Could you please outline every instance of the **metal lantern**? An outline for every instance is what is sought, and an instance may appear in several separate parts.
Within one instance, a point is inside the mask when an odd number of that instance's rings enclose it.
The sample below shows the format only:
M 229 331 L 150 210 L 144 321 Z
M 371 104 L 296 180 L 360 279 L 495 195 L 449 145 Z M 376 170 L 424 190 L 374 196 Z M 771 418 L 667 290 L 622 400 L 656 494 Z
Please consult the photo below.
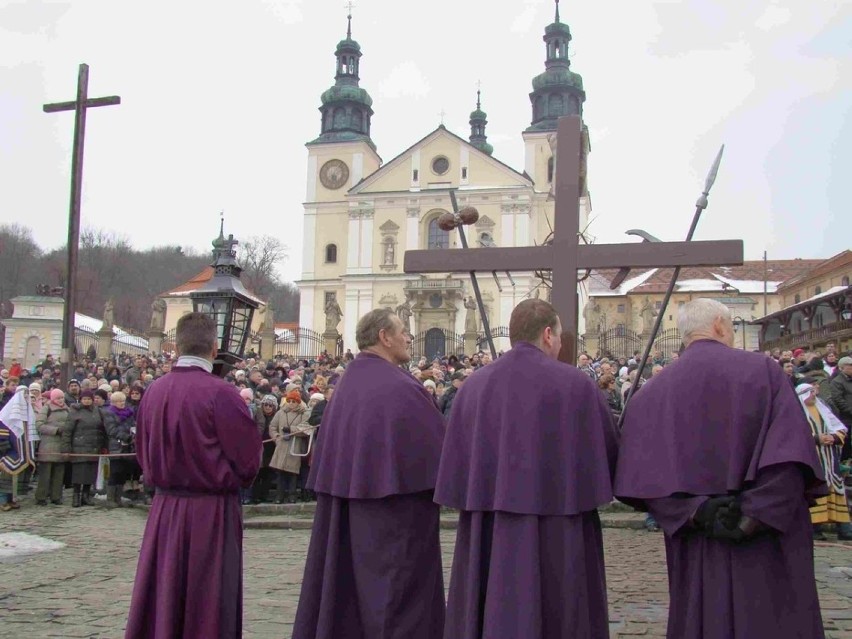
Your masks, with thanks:
M 242 359 L 250 333 L 254 311 L 259 307 L 260 303 L 244 286 L 240 280 L 241 268 L 237 262 L 235 246 L 239 243 L 230 235 L 226 240 L 220 228 L 220 236 L 213 242 L 214 250 L 213 275 L 208 281 L 190 294 L 193 304 L 194 311 L 206 314 L 215 320 L 217 328 L 217 342 L 218 354 L 214 366 L 214 374 L 223 375 Z

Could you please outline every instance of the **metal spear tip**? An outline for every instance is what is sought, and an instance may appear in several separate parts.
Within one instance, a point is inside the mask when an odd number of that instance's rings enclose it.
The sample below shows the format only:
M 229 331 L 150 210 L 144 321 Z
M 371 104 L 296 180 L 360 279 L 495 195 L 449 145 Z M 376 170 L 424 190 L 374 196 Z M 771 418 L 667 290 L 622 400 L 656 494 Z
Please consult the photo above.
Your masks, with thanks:
M 718 153 L 707 177 L 705 182 L 704 195 L 709 194 L 710 191 L 715 182 L 721 162 L 725 146 L 724 143 L 720 148 Z

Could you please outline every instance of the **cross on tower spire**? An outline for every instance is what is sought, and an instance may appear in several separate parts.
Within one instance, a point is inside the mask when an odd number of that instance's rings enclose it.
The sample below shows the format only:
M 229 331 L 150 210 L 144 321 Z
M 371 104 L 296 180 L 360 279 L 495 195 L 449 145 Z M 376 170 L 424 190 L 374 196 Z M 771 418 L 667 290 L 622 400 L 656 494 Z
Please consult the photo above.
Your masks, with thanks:
M 352 8 L 356 5 L 350 0 L 345 6 L 348 10 L 348 16 L 347 39 L 351 39 L 351 30 L 352 12 Z
M 560 22 L 559 5 L 559 1 L 561 0 L 555 0 L 555 6 L 556 4 L 555 11 L 555 22 L 558 23 Z

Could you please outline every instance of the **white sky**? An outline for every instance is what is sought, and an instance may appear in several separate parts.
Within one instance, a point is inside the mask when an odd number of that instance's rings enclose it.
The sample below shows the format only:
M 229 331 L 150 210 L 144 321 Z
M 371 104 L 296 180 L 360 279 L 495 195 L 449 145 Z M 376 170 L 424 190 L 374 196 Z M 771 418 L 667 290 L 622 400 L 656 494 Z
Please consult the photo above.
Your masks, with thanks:
M 74 98 L 78 63 L 90 64 L 90 97 L 120 94 L 122 105 L 90 110 L 87 125 L 83 224 L 125 233 L 138 248 L 173 242 L 206 250 L 218 230 L 219 210 L 225 209 L 227 231 L 239 237 L 276 233 L 290 246 L 290 259 L 280 267 L 286 280 L 300 277 L 302 204 L 305 194 L 306 142 L 319 135 L 319 94 L 334 83 L 334 48 L 346 31 L 344 0 L 151 0 L 147 2 L 0 0 L 0 221 L 31 225 L 41 246 L 59 247 L 66 237 L 73 113 L 43 114 L 41 104 Z M 625 229 L 640 227 L 666 240 L 683 239 L 707 171 L 720 144 L 726 143 L 726 155 L 696 239 L 744 238 L 747 259 L 758 259 L 766 248 L 771 258 L 828 257 L 852 245 L 852 218 L 847 191 L 852 162 L 852 3 L 840 0 L 562 0 L 561 19 L 572 27 L 572 70 L 583 75 L 587 96 L 584 117 L 591 130 L 590 186 L 595 218 L 591 231 L 599 242 L 623 242 Z M 353 35 L 362 45 L 361 84 L 374 98 L 373 138 L 385 162 L 434 129 L 445 109 L 447 127 L 467 139 L 477 80 L 481 80 L 494 156 L 523 171 L 522 130 L 529 125 L 531 79 L 544 69 L 543 29 L 553 18 L 553 0 L 432 0 L 422 3 L 399 0 L 359 0 L 354 10 Z

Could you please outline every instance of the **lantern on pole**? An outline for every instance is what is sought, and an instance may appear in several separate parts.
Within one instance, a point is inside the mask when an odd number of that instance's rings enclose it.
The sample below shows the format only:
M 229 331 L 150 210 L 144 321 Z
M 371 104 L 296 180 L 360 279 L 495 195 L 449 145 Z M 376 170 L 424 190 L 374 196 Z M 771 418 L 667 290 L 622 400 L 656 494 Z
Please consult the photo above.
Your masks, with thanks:
M 224 237 L 222 224 L 219 237 L 213 242 L 213 275 L 208 281 L 190 293 L 193 304 L 193 310 L 209 316 L 215 321 L 217 329 L 217 346 L 218 352 L 214 365 L 214 374 L 223 376 L 242 359 L 250 333 L 254 311 L 260 306 L 260 301 L 247 290 L 240 280 L 241 268 L 236 259 L 236 247 L 238 243 L 232 236 Z

